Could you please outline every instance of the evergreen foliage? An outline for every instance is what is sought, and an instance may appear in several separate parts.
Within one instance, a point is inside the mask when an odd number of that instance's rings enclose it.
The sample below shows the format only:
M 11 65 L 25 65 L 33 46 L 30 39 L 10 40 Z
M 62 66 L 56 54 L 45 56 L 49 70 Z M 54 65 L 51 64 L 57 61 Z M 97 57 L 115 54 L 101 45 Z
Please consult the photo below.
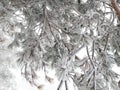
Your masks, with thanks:
M 21 71 L 25 76 L 26 79 L 32 84 L 34 84 L 34 78 L 38 76 L 36 76 L 36 71 L 41 69 L 44 70 L 47 80 L 51 82 L 52 79 L 47 75 L 47 68 L 55 69 L 56 75 L 59 79 L 60 83 L 57 90 L 60 90 L 61 85 L 65 83 L 66 90 L 68 90 L 68 84 L 69 79 L 72 79 L 76 87 L 80 90 L 109 90 L 110 87 L 114 90 L 118 90 L 119 88 L 118 82 L 115 80 L 120 76 L 112 70 L 113 63 L 120 66 L 120 39 L 119 20 L 117 20 L 117 16 L 111 4 L 110 0 L 87 0 L 85 3 L 84 0 L 0 0 L 0 34 L 1 32 L 0 41 L 1 42 L 4 35 L 7 35 L 13 39 L 12 43 L 8 45 L 8 48 L 14 49 L 16 47 L 22 48 L 22 50 L 16 53 L 20 58 L 17 60 L 21 67 Z M 83 49 L 84 47 L 86 55 L 82 59 L 80 55 L 79 56 L 75 55 Z M 76 70 L 78 68 L 82 70 L 78 73 Z M 117 0 L 117 4 L 119 7 L 119 0 Z

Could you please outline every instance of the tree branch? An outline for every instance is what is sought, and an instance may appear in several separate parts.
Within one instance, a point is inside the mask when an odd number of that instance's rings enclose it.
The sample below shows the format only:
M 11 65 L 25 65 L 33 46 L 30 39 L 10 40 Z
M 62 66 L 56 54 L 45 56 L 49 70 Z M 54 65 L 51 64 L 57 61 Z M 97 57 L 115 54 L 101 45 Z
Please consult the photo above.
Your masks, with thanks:
M 111 4 L 111 5 L 115 11 L 116 14 L 118 18 L 119 21 L 120 19 L 120 11 L 118 7 L 116 2 L 114 1 L 116 0 L 110 0 Z

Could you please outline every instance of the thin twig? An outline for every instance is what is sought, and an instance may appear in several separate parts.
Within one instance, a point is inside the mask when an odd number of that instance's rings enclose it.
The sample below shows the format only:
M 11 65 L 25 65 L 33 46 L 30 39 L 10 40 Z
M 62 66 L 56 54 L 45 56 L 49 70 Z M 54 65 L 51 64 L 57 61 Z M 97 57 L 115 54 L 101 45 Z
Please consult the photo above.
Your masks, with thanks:
M 92 55 L 92 59 L 90 57 L 88 49 L 88 46 L 86 46 L 86 49 L 88 57 L 91 62 L 92 65 L 94 69 L 94 74 L 93 72 L 94 76 L 94 90 L 96 90 L 96 69 L 94 64 L 93 61 L 92 62 L 94 55 L 94 51 L 93 49 Z M 94 43 L 94 42 L 93 41 L 93 43 Z M 94 45 L 93 46 L 94 48 Z
M 61 90 L 60 89 L 63 83 L 63 80 L 61 80 L 57 89 L 57 90 Z
M 96 69 L 95 67 L 94 76 L 94 90 L 96 90 Z
M 66 90 L 68 90 L 67 80 L 66 82 L 65 80 L 65 86 Z
M 88 57 L 93 67 L 93 69 L 94 67 L 95 69 L 94 64 L 89 54 L 88 47 L 87 45 L 86 48 L 86 49 Z
M 92 61 L 94 57 L 94 42 L 93 40 L 92 52 Z
M 76 51 L 76 49 L 71 52 L 70 55 L 71 56 L 73 56 L 77 54 L 84 46 L 85 45 L 81 45 L 81 47 L 79 47 Z
M 107 34 L 106 39 L 106 43 L 104 48 L 104 52 L 106 49 L 108 44 L 109 34 Z

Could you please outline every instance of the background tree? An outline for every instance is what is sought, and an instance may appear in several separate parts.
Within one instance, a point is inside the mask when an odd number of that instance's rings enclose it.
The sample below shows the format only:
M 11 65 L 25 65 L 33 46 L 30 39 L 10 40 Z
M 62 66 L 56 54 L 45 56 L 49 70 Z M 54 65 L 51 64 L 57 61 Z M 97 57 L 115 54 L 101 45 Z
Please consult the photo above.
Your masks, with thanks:
M 86 2 L 83 0 L 0 0 L 0 32 L 4 34 L 1 35 L 7 35 L 12 38 L 13 38 L 12 42 L 8 47 L 14 49 L 16 46 L 22 49 L 16 54 L 19 56 L 18 63 L 20 64 L 22 73 L 29 82 L 39 88 L 34 82 L 35 76 L 37 78 L 36 71 L 40 69 L 44 70 L 46 78 L 50 83 L 52 79 L 47 74 L 47 69 L 50 68 L 55 69 L 56 75 L 59 79 L 60 83 L 57 90 L 60 90 L 61 85 L 65 83 L 66 90 L 68 90 L 68 80 L 71 79 L 74 83 L 75 87 L 79 90 L 108 90 L 111 88 L 114 90 L 118 90 L 118 83 L 116 79 L 120 76 L 110 69 L 115 64 L 120 65 L 120 38 L 119 23 L 120 17 L 119 4 L 119 0 L 116 1 L 112 0 L 87 0 Z M 86 54 L 83 59 L 79 54 L 79 56 L 75 55 L 84 48 Z M 75 70 L 78 68 L 81 69 L 81 73 L 79 73 Z

